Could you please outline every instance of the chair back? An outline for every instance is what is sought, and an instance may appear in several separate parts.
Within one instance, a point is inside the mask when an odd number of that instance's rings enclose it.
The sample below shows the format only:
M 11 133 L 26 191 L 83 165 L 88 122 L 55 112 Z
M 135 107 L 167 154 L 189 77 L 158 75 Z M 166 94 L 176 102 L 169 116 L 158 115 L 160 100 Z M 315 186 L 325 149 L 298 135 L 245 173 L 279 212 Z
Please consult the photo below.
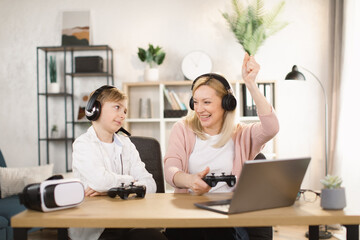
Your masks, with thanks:
M 266 159 L 266 156 L 262 153 L 261 152 L 253 159 L 256 160 L 262 160 Z
M 5 160 L 2 154 L 1 149 L 0 152 L 0 167 L 7 167 L 6 164 Z
M 161 148 L 159 142 L 155 138 L 139 136 L 131 136 L 130 139 L 137 149 L 139 153 L 141 160 L 145 163 L 145 167 L 148 172 L 152 174 L 157 186 L 157 193 L 165 193 L 164 180 L 164 176 L 162 163 L 162 159 Z

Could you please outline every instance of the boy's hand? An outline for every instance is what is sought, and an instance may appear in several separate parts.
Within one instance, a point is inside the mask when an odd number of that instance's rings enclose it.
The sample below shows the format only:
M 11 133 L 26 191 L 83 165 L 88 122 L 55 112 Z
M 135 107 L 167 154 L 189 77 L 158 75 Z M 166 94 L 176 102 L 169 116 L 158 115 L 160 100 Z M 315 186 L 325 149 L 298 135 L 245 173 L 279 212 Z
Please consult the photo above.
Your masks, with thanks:
M 107 193 L 105 192 L 98 192 L 94 190 L 89 187 L 85 190 L 85 196 L 88 197 L 92 197 L 96 196 L 107 195 Z

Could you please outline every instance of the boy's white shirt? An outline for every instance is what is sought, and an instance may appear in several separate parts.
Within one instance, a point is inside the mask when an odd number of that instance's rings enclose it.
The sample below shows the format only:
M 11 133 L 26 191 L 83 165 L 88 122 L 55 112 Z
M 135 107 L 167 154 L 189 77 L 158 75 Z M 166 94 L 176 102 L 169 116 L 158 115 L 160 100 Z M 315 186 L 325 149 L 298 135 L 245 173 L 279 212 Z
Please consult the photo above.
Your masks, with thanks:
M 114 134 L 115 149 L 117 157 L 121 155 L 123 163 L 121 164 L 116 164 L 121 168 L 123 165 L 124 169 L 120 169 L 116 172 L 122 172 L 123 175 L 115 173 L 113 170 L 113 165 L 106 150 L 99 140 L 93 127 L 91 126 L 87 131 L 87 132 L 78 137 L 73 144 L 73 162 L 72 166 L 74 176 L 80 179 L 85 188 L 89 187 L 98 192 L 105 192 L 111 188 L 121 186 L 121 183 L 129 184 L 135 180 L 137 185 L 146 185 L 146 193 L 156 193 L 156 184 L 150 173 L 145 169 L 145 165 L 141 160 L 139 154 L 134 145 L 129 138 L 122 135 Z M 104 229 L 102 228 L 90 229 L 69 228 L 69 236 L 72 240 L 79 239 L 98 239 Z

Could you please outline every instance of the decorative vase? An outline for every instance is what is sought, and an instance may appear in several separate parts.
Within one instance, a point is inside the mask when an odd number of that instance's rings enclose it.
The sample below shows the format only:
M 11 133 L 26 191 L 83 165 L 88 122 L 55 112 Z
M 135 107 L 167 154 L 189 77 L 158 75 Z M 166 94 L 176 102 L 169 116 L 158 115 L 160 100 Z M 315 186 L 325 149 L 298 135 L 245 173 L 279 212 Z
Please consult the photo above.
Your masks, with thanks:
M 59 93 L 60 91 L 60 84 L 57 82 L 52 82 L 54 83 L 49 83 L 48 88 L 48 92 L 53 93 Z
M 145 70 L 144 77 L 145 81 L 158 81 L 159 79 L 159 72 L 158 68 L 154 68 L 146 67 Z
M 338 188 L 336 189 L 322 189 L 321 192 L 321 202 L 320 204 L 323 209 L 330 210 L 339 210 L 343 209 L 346 205 L 345 188 Z
M 139 117 L 142 118 L 150 118 L 152 117 L 151 104 L 151 99 L 149 98 L 145 99 L 141 98 L 139 100 L 139 107 L 140 105 L 139 112 Z

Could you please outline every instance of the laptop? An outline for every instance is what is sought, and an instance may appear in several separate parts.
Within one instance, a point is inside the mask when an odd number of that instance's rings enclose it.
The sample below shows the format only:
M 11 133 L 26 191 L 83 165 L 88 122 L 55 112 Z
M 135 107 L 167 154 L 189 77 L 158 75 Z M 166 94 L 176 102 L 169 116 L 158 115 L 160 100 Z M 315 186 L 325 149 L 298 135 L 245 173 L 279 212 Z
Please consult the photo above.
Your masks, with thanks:
M 242 171 L 231 199 L 227 199 L 218 201 L 212 201 L 197 203 L 194 205 L 200 208 L 226 214 L 232 214 L 272 208 L 284 207 L 293 205 L 295 201 L 302 182 L 310 161 L 310 157 L 304 158 L 289 159 L 275 160 L 262 160 L 246 161 L 243 167 Z

